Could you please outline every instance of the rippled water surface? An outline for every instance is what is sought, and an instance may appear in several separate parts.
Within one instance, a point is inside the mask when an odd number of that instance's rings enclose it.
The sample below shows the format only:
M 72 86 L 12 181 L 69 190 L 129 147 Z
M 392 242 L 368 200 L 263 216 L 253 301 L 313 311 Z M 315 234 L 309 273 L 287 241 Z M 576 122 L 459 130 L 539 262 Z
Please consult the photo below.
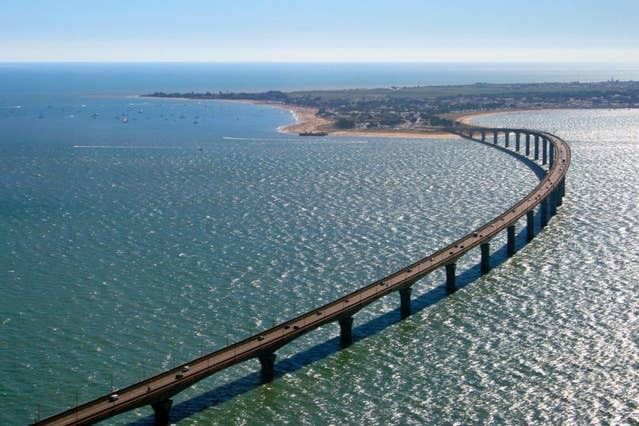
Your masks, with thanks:
M 510 260 L 457 293 L 350 347 L 263 388 L 259 388 L 200 414 L 192 423 L 203 424 L 228 416 L 238 423 L 265 422 L 340 423 L 365 424 L 520 423 L 634 424 L 639 421 L 639 326 L 637 318 L 639 310 L 639 110 L 594 110 L 503 114 L 476 118 L 478 124 L 549 129 L 568 140 L 573 150 L 573 158 L 564 205 L 545 231 Z
M 97 98 L 61 105 L 30 104 L 0 110 L 0 244 L 0 279 L 4 293 L 0 305 L 0 395 L 2 424 L 20 424 L 93 397 L 249 335 L 352 290 L 429 253 L 495 216 L 535 186 L 537 179 L 528 167 L 505 153 L 465 140 L 308 139 L 278 134 L 272 129 L 290 120 L 287 112 L 249 105 Z M 343 424 L 398 424 L 498 422 L 626 422 L 639 417 L 638 256 L 639 114 L 638 110 L 516 113 L 476 118 L 480 124 L 523 126 L 554 131 L 570 142 L 574 154 L 565 203 L 545 231 L 513 258 L 505 262 L 500 238 L 493 245 L 499 267 L 477 281 L 477 252 L 464 258 L 459 267 L 465 286 L 451 297 L 444 297 L 441 272 L 423 279 L 413 291 L 415 315 L 399 323 L 398 297 L 385 298 L 356 315 L 355 345 L 338 352 L 338 326 L 330 324 L 278 351 L 278 378 L 270 385 L 258 386 L 258 361 L 250 361 L 209 378 L 176 397 L 173 418 L 181 424 Z M 144 408 L 105 423 L 149 422 L 150 409 Z

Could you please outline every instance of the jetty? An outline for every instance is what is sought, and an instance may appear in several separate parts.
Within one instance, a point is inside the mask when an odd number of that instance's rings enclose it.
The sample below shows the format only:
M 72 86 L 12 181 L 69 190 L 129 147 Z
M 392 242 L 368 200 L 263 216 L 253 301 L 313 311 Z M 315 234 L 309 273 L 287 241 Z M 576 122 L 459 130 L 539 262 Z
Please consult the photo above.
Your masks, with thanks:
M 329 134 L 326 132 L 314 131 L 316 132 L 301 132 L 297 134 L 300 136 L 326 136 Z

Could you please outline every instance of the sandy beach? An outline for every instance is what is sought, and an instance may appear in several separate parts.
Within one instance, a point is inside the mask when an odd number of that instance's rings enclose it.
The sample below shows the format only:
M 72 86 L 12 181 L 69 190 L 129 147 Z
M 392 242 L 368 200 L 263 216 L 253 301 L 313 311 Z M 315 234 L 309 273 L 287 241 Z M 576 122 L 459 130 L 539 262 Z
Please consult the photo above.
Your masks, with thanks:
M 291 105 L 276 102 L 245 100 L 225 100 L 220 101 L 227 102 L 232 102 L 267 106 L 285 110 L 291 113 L 295 119 L 295 123 L 280 126 L 277 130 L 282 133 L 293 134 L 297 134 L 303 132 L 317 132 L 324 131 L 328 133 L 331 129 L 331 122 L 321 117 L 317 116 L 318 109 L 315 108 Z
M 283 133 L 296 134 L 303 132 L 330 132 L 332 123 L 328 120 L 318 116 L 317 114 L 318 110 L 314 108 L 286 105 L 281 104 L 281 107 L 290 111 L 295 119 L 296 123 L 279 127 L 278 130 Z
M 333 130 L 331 121 L 317 115 L 318 110 L 314 108 L 305 107 L 274 103 L 266 103 L 252 102 L 255 103 L 289 110 L 294 116 L 296 123 L 279 127 L 278 131 L 289 134 L 297 134 L 301 132 L 327 132 L 330 136 L 351 137 L 401 138 L 410 139 L 451 139 L 458 138 L 458 136 L 447 132 L 438 132 L 414 130 L 392 130 L 388 129 L 370 130 Z

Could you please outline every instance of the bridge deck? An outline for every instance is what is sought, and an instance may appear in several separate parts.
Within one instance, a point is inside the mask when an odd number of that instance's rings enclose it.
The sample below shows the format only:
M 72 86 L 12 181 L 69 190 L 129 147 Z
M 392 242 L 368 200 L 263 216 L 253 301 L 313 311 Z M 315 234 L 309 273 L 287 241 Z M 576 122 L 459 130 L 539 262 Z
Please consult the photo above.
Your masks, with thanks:
M 546 138 L 554 148 L 554 160 L 547 173 L 537 186 L 518 202 L 489 222 L 449 245 L 392 274 L 325 305 L 249 338 L 117 391 L 118 399 L 112 403 L 106 395 L 36 423 L 42 425 L 90 424 L 138 407 L 163 401 L 216 372 L 248 359 L 271 353 L 299 336 L 327 323 L 351 316 L 362 308 L 387 294 L 411 285 L 417 280 L 438 268 L 451 263 L 473 248 L 489 240 L 532 210 L 551 194 L 561 184 L 570 163 L 570 149 L 564 141 L 550 133 L 521 129 L 497 129 L 465 127 L 454 132 L 468 138 L 468 131 L 481 132 L 517 132 Z M 188 365 L 188 371 L 182 371 Z

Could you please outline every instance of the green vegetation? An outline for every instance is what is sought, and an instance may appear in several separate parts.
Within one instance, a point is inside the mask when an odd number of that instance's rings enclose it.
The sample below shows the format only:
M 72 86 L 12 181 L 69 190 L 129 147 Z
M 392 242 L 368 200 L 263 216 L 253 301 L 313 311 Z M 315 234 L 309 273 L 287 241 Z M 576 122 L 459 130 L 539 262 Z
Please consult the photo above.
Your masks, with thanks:
M 335 121 L 334 126 L 338 129 L 351 129 L 355 127 L 355 123 L 354 120 L 348 118 L 342 117 L 340 117 Z

